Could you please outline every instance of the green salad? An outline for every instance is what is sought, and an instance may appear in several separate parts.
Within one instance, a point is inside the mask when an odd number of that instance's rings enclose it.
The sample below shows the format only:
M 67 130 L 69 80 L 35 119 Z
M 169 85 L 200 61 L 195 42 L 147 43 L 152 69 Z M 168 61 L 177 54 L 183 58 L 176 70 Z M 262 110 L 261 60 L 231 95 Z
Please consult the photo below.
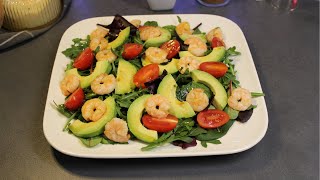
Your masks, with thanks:
M 155 21 L 142 22 L 138 19 L 129 21 L 117 14 L 109 25 L 98 24 L 92 32 L 85 38 L 74 38 L 72 46 L 61 52 L 70 59 L 60 83 L 61 92 L 66 98 L 62 104 L 55 104 L 57 110 L 68 119 L 62 131 L 69 132 L 79 139 L 85 146 L 89 147 L 118 144 L 126 145 L 133 141 L 144 142 L 145 146 L 140 150 L 147 151 L 169 143 L 184 149 L 189 147 L 196 146 L 199 142 L 204 148 L 211 144 L 221 144 L 220 138 L 225 135 L 236 121 L 243 123 L 249 120 L 256 106 L 251 99 L 265 95 L 259 92 L 252 92 L 242 87 L 236 77 L 236 69 L 231 57 L 241 55 L 235 47 L 225 45 L 223 30 L 219 27 L 213 27 L 209 32 L 202 32 L 199 28 L 201 24 L 192 28 L 187 20 L 177 17 L 177 24 L 161 26 Z

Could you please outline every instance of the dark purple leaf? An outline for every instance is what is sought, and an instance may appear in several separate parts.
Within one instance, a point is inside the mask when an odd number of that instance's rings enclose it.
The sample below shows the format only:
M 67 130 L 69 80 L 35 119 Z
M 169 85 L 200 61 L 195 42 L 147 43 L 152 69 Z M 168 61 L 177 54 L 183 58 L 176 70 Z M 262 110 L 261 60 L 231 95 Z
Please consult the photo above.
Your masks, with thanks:
M 111 41 L 117 38 L 121 30 L 125 29 L 126 27 L 130 26 L 130 34 L 133 36 L 137 35 L 136 34 L 137 28 L 128 21 L 125 18 L 118 14 L 116 14 L 111 24 L 107 25 L 97 24 L 103 27 L 105 27 L 109 29 L 110 30 L 108 35 L 109 39 L 109 41 Z
M 168 74 L 166 70 L 164 70 L 162 74 L 162 76 L 161 74 L 158 78 L 151 81 L 145 83 L 145 85 L 148 89 L 151 94 L 155 94 L 157 93 L 157 89 L 160 83 L 164 77 Z
M 243 123 L 248 121 L 252 115 L 253 113 L 253 109 L 249 109 L 251 110 L 240 111 L 238 116 L 237 121 L 238 121 Z
M 183 141 L 179 140 L 172 142 L 173 145 L 181 147 L 183 149 L 185 149 L 189 147 L 193 147 L 197 145 L 197 143 L 196 138 L 191 138 L 193 139 L 192 142 L 188 143 L 187 143 Z

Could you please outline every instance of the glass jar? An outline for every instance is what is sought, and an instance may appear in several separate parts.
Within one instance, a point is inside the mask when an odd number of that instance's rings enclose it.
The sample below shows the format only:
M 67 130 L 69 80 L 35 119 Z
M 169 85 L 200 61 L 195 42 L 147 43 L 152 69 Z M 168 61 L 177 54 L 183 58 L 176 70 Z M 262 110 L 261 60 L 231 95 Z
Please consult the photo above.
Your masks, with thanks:
M 3 22 L 4 17 L 4 13 L 3 0 L 0 0 L 0 29 L 1 29 Z
M 4 10 L 5 15 L 4 18 L 3 27 L 7 29 L 12 31 L 16 31 L 28 29 L 34 29 L 43 27 L 51 23 L 61 14 L 62 4 L 61 0 L 3 0 Z

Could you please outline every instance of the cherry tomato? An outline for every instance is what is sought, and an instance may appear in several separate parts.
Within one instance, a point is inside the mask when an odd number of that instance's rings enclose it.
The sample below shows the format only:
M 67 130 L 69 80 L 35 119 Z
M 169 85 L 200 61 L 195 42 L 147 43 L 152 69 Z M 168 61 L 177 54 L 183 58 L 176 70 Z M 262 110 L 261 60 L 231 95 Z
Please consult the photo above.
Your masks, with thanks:
M 135 43 L 128 43 L 124 45 L 124 50 L 122 54 L 122 57 L 127 60 L 130 60 L 135 58 L 141 53 L 143 49 L 143 45 Z
M 176 40 L 171 40 L 169 41 L 164 43 L 159 47 L 162 49 L 168 52 L 167 59 L 171 59 L 177 55 L 180 50 L 180 43 Z
M 158 132 L 168 132 L 174 129 L 176 126 L 178 122 L 178 118 L 172 115 L 168 115 L 167 117 L 163 118 L 159 118 L 153 117 L 148 114 L 146 114 L 142 117 L 142 121 L 143 125 L 149 129 L 154 130 Z
M 201 112 L 197 115 L 197 121 L 199 125 L 203 128 L 216 128 L 221 126 L 225 124 L 230 120 L 229 115 L 225 112 L 221 110 L 215 109 L 209 109 Z
M 94 59 L 94 55 L 91 49 L 89 48 L 87 48 L 83 50 L 80 54 L 75 60 L 73 66 L 78 69 L 81 70 L 85 70 L 91 67 L 92 64 Z
M 158 64 L 150 64 L 148 65 L 143 67 L 135 74 L 133 79 L 134 83 L 137 87 L 141 87 L 144 88 L 146 87 L 144 83 L 148 82 L 155 79 L 159 77 L 159 68 Z
M 81 107 L 84 101 L 85 97 L 84 93 L 82 89 L 83 88 L 79 88 L 69 96 L 66 100 L 64 104 L 67 109 L 72 111 L 76 110 Z
M 221 39 L 217 37 L 213 37 L 212 41 L 211 42 L 211 47 L 213 48 L 223 46 L 225 47 L 225 43 L 224 43 L 222 39 L 221 41 Z
M 228 70 L 228 68 L 224 63 L 220 62 L 205 62 L 200 64 L 199 69 L 208 73 L 217 78 L 224 76 L 225 74 Z

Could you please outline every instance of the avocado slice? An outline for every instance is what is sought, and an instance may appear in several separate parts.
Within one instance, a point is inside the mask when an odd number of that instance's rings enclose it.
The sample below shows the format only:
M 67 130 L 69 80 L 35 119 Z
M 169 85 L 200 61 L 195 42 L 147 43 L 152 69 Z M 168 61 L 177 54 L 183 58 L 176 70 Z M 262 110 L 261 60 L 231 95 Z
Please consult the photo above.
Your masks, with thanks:
M 179 101 L 176 97 L 176 92 L 177 84 L 175 80 L 172 76 L 173 75 L 169 74 L 165 76 L 159 85 L 158 90 L 157 88 L 157 93 L 165 97 L 169 100 L 171 106 L 169 110 L 169 113 L 177 117 L 178 118 L 186 118 L 191 117 L 195 115 L 195 113 L 189 103 L 185 101 L 183 102 Z
M 183 35 L 179 35 L 179 38 L 183 41 L 184 41 L 190 37 L 197 37 L 201 39 L 204 43 L 207 43 L 206 36 L 205 34 L 181 34 Z
M 115 90 L 116 95 L 117 94 L 123 94 L 131 92 L 135 87 L 135 85 L 133 81 L 133 78 L 137 71 L 137 68 L 129 62 L 125 60 L 121 59 L 119 61 L 116 80 L 117 82 Z
M 106 123 L 113 119 L 116 115 L 116 106 L 115 101 L 113 97 L 108 97 L 108 98 L 104 100 L 104 102 L 107 106 L 107 110 L 106 112 L 98 121 L 85 123 L 79 120 L 74 121 L 70 126 L 69 124 L 69 129 L 71 130 L 73 134 L 79 137 L 84 137 L 84 138 L 97 136 L 97 135 L 101 134 L 104 130 Z
M 227 104 L 227 93 L 226 91 L 220 82 L 214 77 L 208 73 L 203 71 L 198 70 L 194 70 L 191 72 L 191 76 L 193 80 L 193 81 L 202 83 L 209 87 L 212 92 L 213 92 L 214 96 L 213 100 L 212 102 L 216 109 L 223 110 Z
M 96 66 L 91 74 L 87 76 L 82 76 L 78 73 L 77 68 L 69 69 L 71 70 L 66 71 L 66 75 L 73 74 L 78 76 L 80 80 L 80 84 L 81 88 L 85 88 L 90 86 L 91 82 L 98 76 L 103 73 L 109 73 L 111 69 L 111 66 L 109 62 L 107 61 L 98 61 L 96 64 Z
M 123 45 L 128 38 L 130 34 L 130 27 L 126 27 L 125 29 L 120 32 L 117 38 L 113 41 L 109 43 L 107 48 L 109 49 L 113 48 L 111 49 L 115 49 L 120 46 Z
M 148 98 L 152 96 L 153 95 L 144 95 L 133 101 L 133 102 L 130 106 L 127 113 L 127 117 L 128 127 L 135 137 L 145 142 L 150 143 L 158 139 L 158 136 L 157 131 L 151 130 L 148 129 L 143 126 L 141 122 L 141 118 L 145 108 L 145 103 Z
M 169 74 L 172 74 L 178 72 L 178 69 L 177 64 L 179 60 L 180 59 L 175 59 L 173 58 L 170 62 L 165 65 L 160 65 L 159 63 L 158 67 L 159 65 L 159 75 L 161 75 L 165 69 Z M 147 60 L 142 58 L 141 61 L 143 66 L 145 66 L 151 64 L 151 62 Z
M 220 46 L 222 47 L 217 47 L 213 49 L 211 53 L 205 56 L 199 57 L 195 56 L 188 51 L 180 51 L 179 54 L 180 58 L 187 56 L 193 56 L 198 60 L 202 62 L 217 62 L 222 60 L 224 56 L 226 51 L 225 48 L 226 47 Z
M 145 46 L 146 48 L 151 47 L 158 47 L 165 42 L 170 40 L 171 39 L 171 35 L 170 31 L 169 31 L 166 29 L 159 27 L 158 27 L 161 32 L 161 35 L 158 37 L 151 38 L 145 41 Z

